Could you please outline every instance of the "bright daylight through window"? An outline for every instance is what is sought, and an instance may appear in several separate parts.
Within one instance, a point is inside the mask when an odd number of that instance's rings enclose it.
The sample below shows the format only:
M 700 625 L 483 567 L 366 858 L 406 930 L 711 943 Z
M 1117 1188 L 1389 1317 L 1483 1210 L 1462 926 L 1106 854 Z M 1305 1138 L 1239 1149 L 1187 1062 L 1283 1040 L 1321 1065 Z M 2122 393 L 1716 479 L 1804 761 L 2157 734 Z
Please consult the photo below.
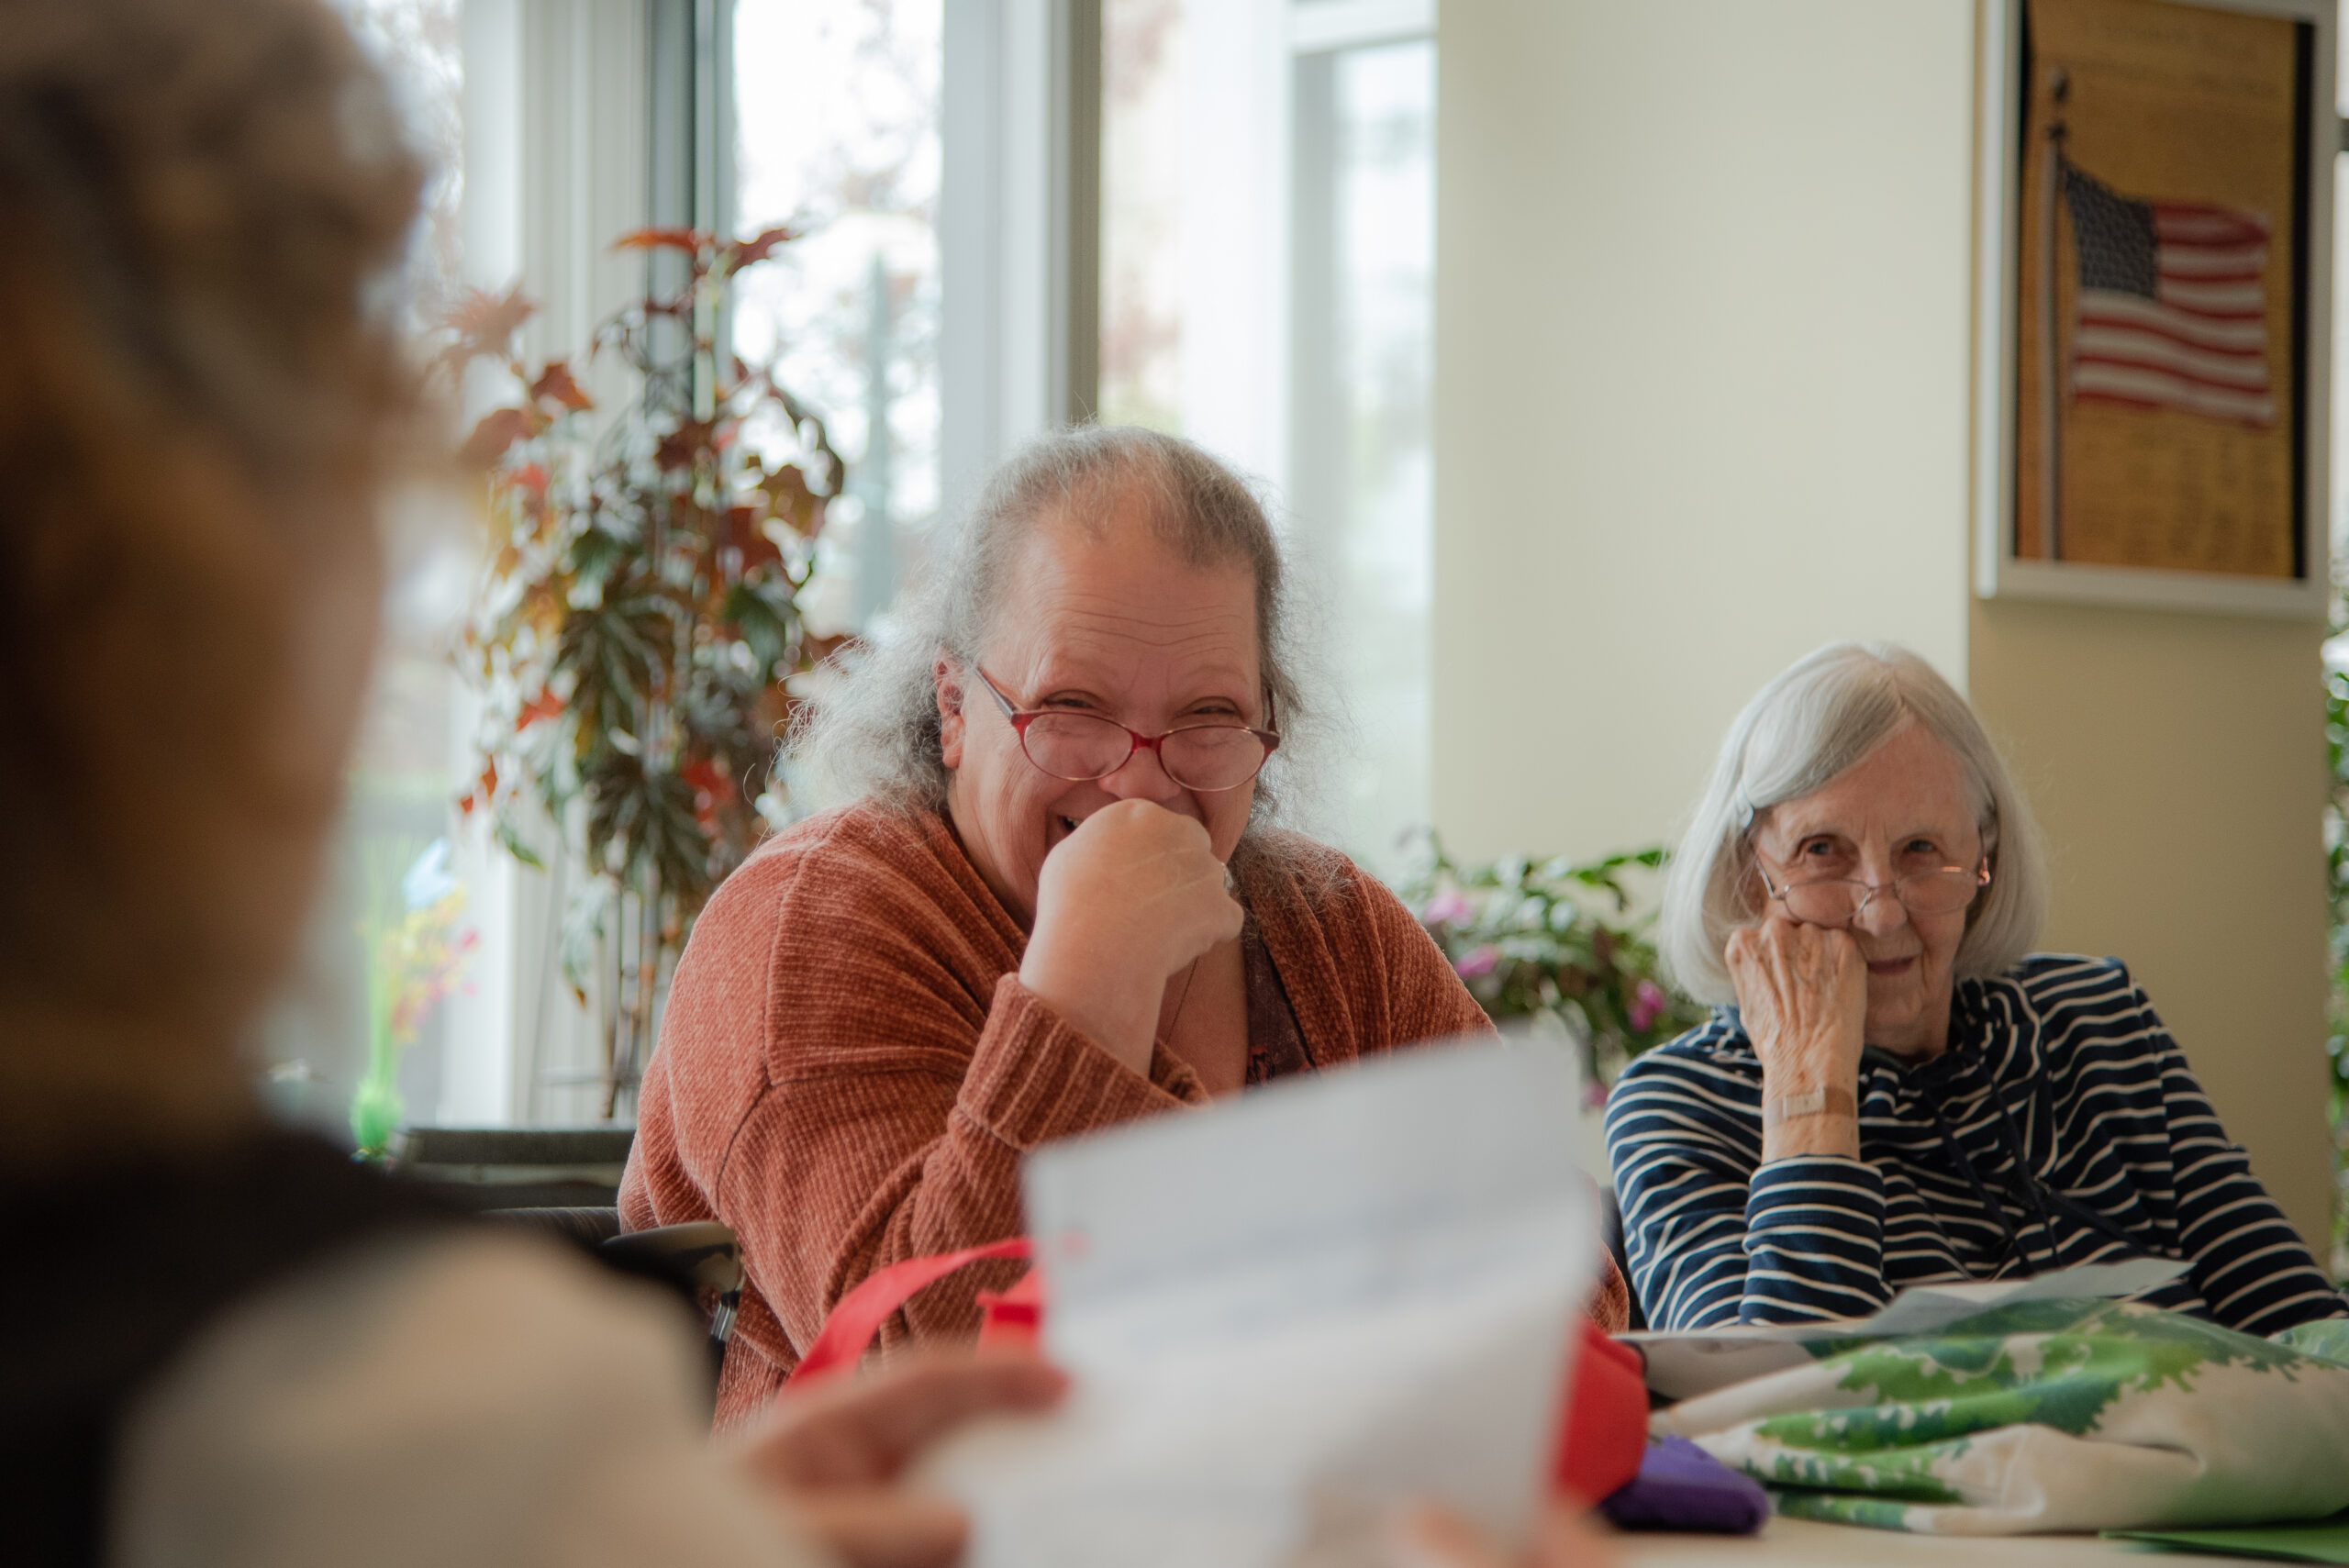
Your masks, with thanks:
M 345 1135 L 351 1101 L 373 1075 L 427 1118 L 438 1107 L 447 1017 L 429 1002 L 455 983 L 475 928 L 446 868 L 450 811 L 462 754 L 460 681 L 449 660 L 449 639 L 473 583 L 462 522 L 427 502 L 395 496 L 384 514 L 391 575 L 375 678 L 352 767 L 348 811 L 302 971 L 269 1021 L 260 1045 L 276 1106 L 290 1117 Z M 401 286 L 408 317 L 421 331 L 458 296 L 462 200 L 461 0 L 342 0 L 358 35 L 385 65 L 411 136 L 433 171 Z M 413 1031 L 410 1050 L 390 1051 L 395 1029 Z
M 1141 423 L 1190 437 L 1267 484 L 1300 570 L 1300 595 L 1346 711 L 1334 792 L 1315 826 L 1377 872 L 1396 875 L 1411 862 L 1404 836 L 1428 820 L 1429 582 L 1431 562 L 1431 423 L 1435 47 L 1428 16 L 1398 27 L 1388 6 L 1368 29 L 1328 21 L 1329 6 L 1272 6 L 1248 0 L 1107 0 L 1104 9 L 1099 407 L 1105 421 Z
M 733 344 L 747 361 L 775 360 L 779 379 L 823 416 L 850 471 L 849 495 L 828 509 L 812 617 L 823 629 L 863 628 L 889 604 L 900 584 L 918 572 L 925 528 L 939 506 L 939 116 L 942 0 L 881 0 L 824 5 L 745 0 L 735 10 L 738 228 L 747 233 L 788 221 L 806 235 L 744 276 L 737 291 Z
M 1400 834 L 1425 820 L 1434 83 L 1431 17 L 1364 35 L 1288 25 L 1288 9 L 1255 0 L 1104 0 L 1099 206 L 1099 284 L 1100 417 L 1186 433 L 1264 483 L 1300 565 L 1300 592 L 1352 721 L 1319 826 L 1380 871 L 1401 869 Z M 941 497 L 941 278 L 957 256 L 940 239 L 947 0 L 760 0 L 637 12 L 651 27 L 557 7 L 453 0 L 340 0 L 390 72 L 434 179 L 406 281 L 406 306 L 423 329 L 475 286 L 499 293 L 517 282 L 540 308 L 524 331 L 526 359 L 579 356 L 596 320 L 643 291 L 640 263 L 608 247 L 661 199 L 662 16 L 730 18 L 730 39 L 681 28 L 721 106 L 731 137 L 721 211 L 737 234 L 786 223 L 801 233 L 733 286 L 728 339 L 824 420 L 849 482 L 828 507 L 804 611 L 815 633 L 885 630 L 894 597 L 921 573 Z M 395 501 L 386 631 L 328 900 L 314 925 L 311 957 L 259 1043 L 285 1111 L 348 1134 L 354 1097 L 406 1122 L 575 1121 L 600 1114 L 601 996 L 562 981 L 568 870 L 518 865 L 451 806 L 474 783 L 479 703 L 449 659 L 477 580 L 476 518 L 447 498 Z M 582 378 L 611 405 L 614 368 L 599 360 Z M 964 243 L 1015 249 L 984 224 Z

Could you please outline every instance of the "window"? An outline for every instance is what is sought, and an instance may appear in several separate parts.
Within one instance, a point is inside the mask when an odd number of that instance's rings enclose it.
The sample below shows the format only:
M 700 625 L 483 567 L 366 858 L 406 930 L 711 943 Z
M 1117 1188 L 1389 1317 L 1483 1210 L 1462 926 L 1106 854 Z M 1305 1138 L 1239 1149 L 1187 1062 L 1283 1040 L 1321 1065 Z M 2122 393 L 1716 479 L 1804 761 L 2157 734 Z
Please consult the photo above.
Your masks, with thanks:
M 522 0 L 337 0 L 391 71 L 436 178 L 406 278 L 416 318 L 428 321 L 465 285 L 500 291 L 518 279 L 540 309 L 523 331 L 527 359 L 577 353 L 597 320 L 642 292 L 643 260 L 609 250 L 617 235 L 649 222 L 720 222 L 738 234 L 788 221 L 807 232 L 738 287 L 729 339 L 823 415 L 850 470 L 850 493 L 831 507 L 810 617 L 820 629 L 885 629 L 893 595 L 920 570 L 928 525 L 1025 436 L 1087 412 L 1184 432 L 1269 484 L 1360 740 L 1325 830 L 1376 868 L 1392 869 L 1396 834 L 1425 817 L 1432 11 L 1409 0 L 1140 0 L 962 6 L 952 0 L 673 0 L 588 8 Z M 473 578 L 469 519 L 426 496 L 393 506 L 395 584 L 332 897 L 317 920 L 311 961 L 262 1040 L 286 1108 L 323 1128 L 340 1128 L 366 1054 L 365 964 L 356 926 L 423 846 L 445 833 L 472 755 L 473 697 L 444 660 Z M 530 871 L 469 829 L 453 837 L 477 947 L 466 985 L 405 1059 L 408 1118 L 473 1124 L 586 1120 L 597 1113 L 602 1030 L 560 978 L 567 868 Z
M 1283 321 L 1287 128 L 1284 119 L 1284 9 L 1258 0 L 1104 0 L 1101 47 L 1099 307 L 1101 417 L 1183 433 L 1277 489 L 1286 484 L 1286 373 Z
M 1296 169 L 1292 306 L 1291 500 L 1300 555 L 1326 604 L 1327 654 L 1342 675 L 1356 742 L 1339 773 L 1341 828 L 1356 857 L 1390 876 L 1408 862 L 1405 837 L 1430 819 L 1430 619 L 1432 560 L 1432 428 L 1435 44 L 1418 39 L 1299 54 L 1295 75 Z
M 473 575 L 463 522 L 429 496 L 401 496 L 384 515 L 390 568 L 384 639 L 351 771 L 347 815 L 335 844 L 328 880 L 296 980 L 266 1022 L 259 1045 L 277 1108 L 294 1119 L 347 1138 L 350 1100 L 366 1064 L 369 1038 L 368 951 L 360 928 L 400 904 L 400 879 L 428 847 L 449 833 L 450 803 L 461 767 L 460 684 L 447 659 L 447 636 L 461 616 Z M 408 317 L 418 328 L 437 317 L 459 289 L 462 194 L 461 0 L 345 0 L 343 8 L 356 33 L 384 64 L 412 139 L 433 171 L 401 286 Z M 448 1020 L 436 1013 L 402 1059 L 398 1087 L 415 1115 L 427 1119 L 439 1112 Z
M 1183 422 L 1183 239 L 1186 54 L 1182 0 L 1105 0 L 1102 85 L 1103 235 L 1100 253 L 1099 416 L 1104 423 L 1180 431 Z
M 1393 874 L 1408 860 L 1401 840 L 1428 817 L 1435 43 L 1431 6 L 1303 0 L 1281 7 L 1240 0 L 1104 0 L 1099 401 L 1104 420 L 1146 424 L 1192 438 L 1270 485 L 1299 572 L 1299 595 L 1350 721 L 1324 821 L 1311 823 L 1375 871 Z
M 867 627 L 890 603 L 899 583 L 918 568 L 922 529 L 939 506 L 940 126 L 943 0 L 869 0 L 863 4 L 742 0 L 734 12 L 737 229 L 749 233 L 788 220 L 807 235 L 745 276 L 736 294 L 733 344 L 747 362 L 776 361 L 780 380 L 823 415 L 850 471 L 850 494 L 829 509 L 811 618 L 843 628 Z

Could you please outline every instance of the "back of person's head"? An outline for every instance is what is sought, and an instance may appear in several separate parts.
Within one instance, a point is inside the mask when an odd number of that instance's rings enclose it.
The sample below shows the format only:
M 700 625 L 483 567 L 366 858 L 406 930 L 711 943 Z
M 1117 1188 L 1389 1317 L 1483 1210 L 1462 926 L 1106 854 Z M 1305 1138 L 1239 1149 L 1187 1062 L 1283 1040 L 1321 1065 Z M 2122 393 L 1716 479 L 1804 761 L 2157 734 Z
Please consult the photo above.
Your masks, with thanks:
M 315 0 L 0 0 L 0 1086 L 105 1068 L 44 1059 L 43 1032 L 58 1020 L 117 1019 L 125 1046 L 231 1038 L 266 994 L 292 950 L 329 826 L 374 625 L 377 569 L 370 498 L 409 402 L 411 382 L 380 289 L 411 228 L 420 180 L 380 81 L 336 16 Z

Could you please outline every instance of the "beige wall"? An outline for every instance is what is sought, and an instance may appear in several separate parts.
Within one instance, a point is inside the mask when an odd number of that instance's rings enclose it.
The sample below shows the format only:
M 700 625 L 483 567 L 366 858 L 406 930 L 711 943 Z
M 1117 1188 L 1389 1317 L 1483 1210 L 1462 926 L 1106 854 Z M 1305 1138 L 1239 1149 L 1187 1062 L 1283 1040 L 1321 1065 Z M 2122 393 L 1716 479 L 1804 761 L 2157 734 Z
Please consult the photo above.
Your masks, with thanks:
M 2312 624 L 1998 601 L 1977 604 L 1971 627 L 1971 697 L 2019 772 L 2055 851 L 2056 890 L 2046 948 L 2124 957 L 2186 1051 L 2232 1135 L 2250 1151 L 2256 1172 L 2307 1237 L 2326 1235 L 2332 1182 L 2324 1119 L 2325 907 L 2320 819 L 2326 789 L 2319 628 Z
M 1964 677 L 1971 0 L 1445 0 L 1440 21 L 1433 796 L 1435 820 L 1460 850 L 1600 851 L 1659 840 L 1694 795 L 1730 716 L 1776 669 L 1832 636 L 1901 637 L 1954 677 Z
M 1973 0 L 1445 0 L 1441 28 L 1433 815 L 1458 850 L 1595 852 L 1663 840 L 1675 828 L 1735 708 L 1791 658 L 1832 637 L 1896 637 L 1971 690 L 2032 791 L 2061 852 L 2050 947 L 2121 953 L 2145 982 L 2262 1176 L 2306 1233 L 2320 1234 L 2330 1200 L 2322 1085 L 2321 718 L 2315 628 L 2228 618 L 1972 601 L 1967 569 L 1975 13 Z

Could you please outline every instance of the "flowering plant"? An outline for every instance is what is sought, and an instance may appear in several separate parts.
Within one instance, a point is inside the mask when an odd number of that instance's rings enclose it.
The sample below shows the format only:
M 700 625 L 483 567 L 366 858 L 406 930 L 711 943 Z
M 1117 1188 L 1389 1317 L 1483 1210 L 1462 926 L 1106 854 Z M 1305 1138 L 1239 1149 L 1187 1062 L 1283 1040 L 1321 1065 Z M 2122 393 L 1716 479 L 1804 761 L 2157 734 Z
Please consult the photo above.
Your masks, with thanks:
M 1631 1057 L 1691 1028 L 1705 1017 L 1702 1008 L 1668 990 L 1660 979 L 1658 955 L 1647 934 L 1653 914 L 1635 914 L 1631 874 L 1661 866 L 1664 851 L 1655 847 L 1578 864 L 1561 856 L 1539 862 L 1520 854 L 1475 866 L 1455 862 L 1431 831 L 1427 868 L 1402 889 L 1404 897 L 1486 1012 L 1497 1021 L 1545 1016 L 1564 1024 L 1584 1051 L 1584 1077 L 1598 1100 Z
M 449 843 L 438 839 L 417 854 L 401 877 L 395 904 L 381 888 L 388 861 L 398 852 L 380 847 L 369 862 L 367 913 L 358 929 L 365 950 L 369 1030 L 368 1064 L 353 1096 L 351 1123 L 360 1156 L 380 1160 L 387 1152 L 391 1134 L 405 1118 L 405 1104 L 396 1085 L 399 1060 L 434 1010 L 454 988 L 479 933 L 457 928 L 468 896 L 462 884 L 448 872 Z

